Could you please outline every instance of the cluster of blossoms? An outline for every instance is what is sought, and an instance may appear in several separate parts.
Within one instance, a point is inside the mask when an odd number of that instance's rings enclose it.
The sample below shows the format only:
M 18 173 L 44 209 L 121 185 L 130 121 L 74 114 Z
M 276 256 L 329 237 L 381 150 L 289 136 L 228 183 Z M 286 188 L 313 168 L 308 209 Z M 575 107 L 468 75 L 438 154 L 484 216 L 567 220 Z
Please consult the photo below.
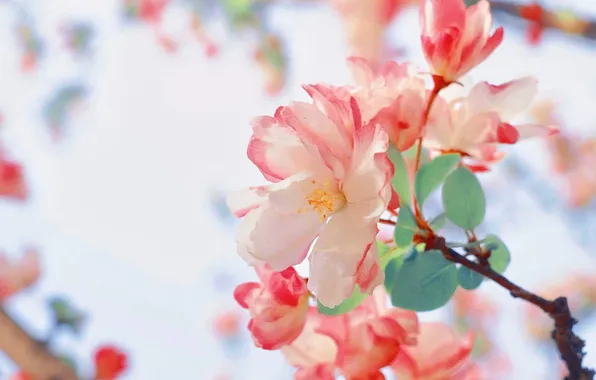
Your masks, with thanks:
M 320 84 L 303 86 L 312 102 L 296 102 L 278 108 L 273 117 L 263 116 L 253 121 L 253 134 L 248 147 L 248 156 L 271 184 L 254 187 L 230 194 L 227 205 L 241 219 L 237 235 L 238 253 L 246 262 L 255 267 L 260 281 L 241 284 L 235 291 L 236 301 L 252 315 L 248 327 L 257 346 L 269 350 L 280 350 L 291 364 L 298 368 L 296 379 L 320 380 L 333 379 L 337 370 L 348 380 L 384 379 L 381 369 L 390 367 L 400 380 L 478 380 L 482 378 L 480 370 L 469 358 L 473 343 L 473 334 L 460 336 L 448 326 L 438 323 L 419 323 L 415 311 L 386 306 L 385 275 L 377 243 L 380 217 L 386 212 L 396 215 L 404 203 L 393 180 L 395 167 L 388 153 L 392 148 L 402 152 L 415 148 L 418 157 L 412 170 L 416 172 L 422 146 L 433 156 L 459 154 L 459 165 L 474 171 L 486 171 L 505 156 L 499 147 L 533 136 L 547 136 L 556 132 L 555 128 L 532 124 L 513 125 L 513 117 L 529 105 L 538 90 L 533 78 L 522 78 L 498 85 L 481 82 L 468 89 L 456 81 L 488 57 L 502 41 L 504 31 L 500 28 L 491 34 L 492 21 L 488 1 L 483 0 L 466 9 L 464 0 L 428 0 L 421 4 L 422 49 L 432 71 L 432 87 L 428 89 L 429 76 L 412 64 L 391 62 L 381 65 L 370 64 L 365 58 L 349 58 L 355 84 L 346 86 Z M 354 295 L 355 290 L 368 298 L 348 312 L 338 315 L 321 314 L 320 307 L 335 308 Z M 309 278 L 301 277 L 294 268 L 308 257 Z M 319 308 L 311 303 L 316 298 Z

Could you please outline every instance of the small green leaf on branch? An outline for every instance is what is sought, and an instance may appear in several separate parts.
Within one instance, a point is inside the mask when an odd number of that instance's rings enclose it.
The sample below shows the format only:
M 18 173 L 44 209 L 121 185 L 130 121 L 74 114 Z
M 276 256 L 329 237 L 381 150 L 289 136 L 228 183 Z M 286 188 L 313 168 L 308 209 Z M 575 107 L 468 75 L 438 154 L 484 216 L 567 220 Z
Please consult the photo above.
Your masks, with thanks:
M 476 177 L 470 170 L 465 167 L 459 167 L 448 176 L 443 186 L 442 193 L 442 199 L 445 212 L 448 219 L 460 228 L 471 230 L 481 224 L 484 219 L 486 211 L 486 200 L 484 192 L 480 183 Z

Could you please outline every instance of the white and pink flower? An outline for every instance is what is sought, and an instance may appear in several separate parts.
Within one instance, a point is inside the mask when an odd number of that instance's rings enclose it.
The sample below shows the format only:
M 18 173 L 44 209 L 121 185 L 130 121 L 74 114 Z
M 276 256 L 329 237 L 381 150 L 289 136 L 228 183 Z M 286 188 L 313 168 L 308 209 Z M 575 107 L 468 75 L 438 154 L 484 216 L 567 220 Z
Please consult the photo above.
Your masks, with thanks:
M 496 86 L 483 81 L 472 87 L 467 95 L 456 97 L 456 91 L 450 93 L 454 98 L 445 100 L 441 98 L 437 98 L 433 106 L 436 110 L 427 122 L 424 142 L 426 147 L 436 152 L 447 153 L 458 153 L 473 160 L 482 165 L 488 165 L 498 162 L 504 158 L 505 153 L 498 150 L 499 144 L 514 144 L 520 140 L 532 137 L 547 136 L 557 133 L 558 129 L 554 126 L 545 126 L 533 124 L 511 125 L 512 119 L 527 107 L 531 103 L 537 92 L 537 81 L 530 77 L 525 77 Z
M 384 276 L 378 265 L 378 251 L 375 241 L 378 220 L 387 206 L 392 194 L 391 181 L 393 166 L 387 157 L 388 137 L 382 127 L 375 124 L 363 124 L 356 100 L 343 101 L 331 94 L 312 92 L 314 104 L 299 102 L 278 109 L 273 117 L 260 117 L 253 124 L 254 132 L 248 147 L 248 156 L 272 184 L 245 190 L 230 196 L 227 203 L 236 216 L 243 217 L 237 233 L 238 253 L 250 264 L 267 262 L 275 272 L 302 263 L 310 249 L 310 272 L 308 286 L 323 305 L 334 307 L 351 295 L 356 284 L 365 292 L 370 292 L 383 281 Z

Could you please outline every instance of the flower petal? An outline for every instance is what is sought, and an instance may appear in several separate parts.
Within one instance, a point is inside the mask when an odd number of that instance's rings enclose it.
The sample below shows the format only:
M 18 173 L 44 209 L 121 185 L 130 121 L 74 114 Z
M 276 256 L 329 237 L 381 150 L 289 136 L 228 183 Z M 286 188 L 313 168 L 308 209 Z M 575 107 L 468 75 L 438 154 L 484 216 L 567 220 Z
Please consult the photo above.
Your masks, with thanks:
M 316 188 L 311 181 L 313 177 L 310 173 L 304 172 L 276 184 L 276 189 L 270 188 L 271 192 L 267 200 L 258 208 L 249 212 L 241 222 L 237 232 L 238 254 L 250 263 L 254 259 L 268 263 L 274 271 L 280 271 L 300 263 L 324 223 L 324 219 L 307 203 L 308 194 Z
M 511 119 L 529 106 L 537 93 L 537 82 L 535 78 L 529 77 L 525 77 L 496 86 L 485 82 L 481 82 L 475 85 L 471 90 L 467 100 L 469 111 L 472 114 L 484 112 L 497 112 L 502 121 L 511 121 Z
M 370 218 L 378 218 L 386 208 L 391 196 L 391 188 L 390 183 L 392 175 L 392 166 L 386 154 L 388 147 L 388 136 L 381 126 L 369 124 L 357 131 L 355 135 L 354 150 L 350 167 L 343 184 L 343 191 L 349 203 L 367 203 L 370 208 L 369 213 Z
M 369 211 L 366 207 L 359 207 L 355 205 L 349 205 L 333 216 L 314 244 L 310 257 L 310 276 L 308 285 L 310 290 L 314 292 L 320 302 L 327 307 L 335 307 L 351 295 L 358 280 L 366 279 L 366 291 L 370 290 L 383 281 L 384 275 L 380 270 L 374 271 L 374 267 L 378 262 L 378 252 L 375 248 L 374 240 L 378 231 L 376 221 L 367 219 Z M 359 270 L 366 271 L 372 271 L 373 277 L 369 273 L 359 274 Z
M 451 375 L 456 373 L 464 364 L 470 355 L 474 341 L 472 332 L 463 337 L 459 337 L 450 326 L 439 322 L 422 323 L 417 345 L 412 346 L 402 346 L 402 349 L 392 366 L 398 375 L 408 379 L 431 378 L 449 379 Z
M 226 199 L 227 206 L 234 215 L 239 218 L 244 217 L 247 213 L 256 208 L 257 208 L 266 201 L 267 190 L 267 186 L 260 186 L 256 187 L 251 187 L 247 189 L 240 190 L 229 193 Z
M 249 158 L 260 170 L 268 181 L 277 182 L 297 173 L 303 170 L 307 170 L 321 165 L 323 161 L 316 147 L 302 140 L 298 133 L 292 128 L 281 121 L 275 119 L 267 116 L 263 116 L 253 120 L 253 134 L 249 143 L 247 154 Z
M 308 137 L 310 141 L 320 148 L 326 148 L 330 150 L 334 156 L 341 160 L 347 160 L 351 152 L 351 143 L 346 140 L 346 134 L 340 129 L 346 126 L 335 124 L 322 112 L 313 104 L 302 102 L 292 102 L 289 106 L 280 108 L 279 116 L 289 125 L 299 133 Z
M 319 314 L 315 306 L 308 309 L 306 324 L 298 338 L 289 345 L 281 348 L 281 351 L 290 365 L 300 368 L 309 368 L 324 363 L 334 364 L 337 352 L 337 347 L 333 339 L 325 335 L 318 333 L 317 330 L 324 324 L 329 322 L 329 317 Z

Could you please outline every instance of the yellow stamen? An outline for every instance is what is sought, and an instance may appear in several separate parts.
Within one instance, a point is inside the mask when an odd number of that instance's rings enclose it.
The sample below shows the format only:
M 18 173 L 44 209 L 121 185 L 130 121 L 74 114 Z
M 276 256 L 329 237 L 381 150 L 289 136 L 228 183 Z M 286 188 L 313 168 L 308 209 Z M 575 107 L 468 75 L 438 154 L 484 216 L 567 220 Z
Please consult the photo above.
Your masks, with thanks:
M 319 213 L 321 221 L 323 221 L 333 213 L 342 207 L 346 204 L 346 198 L 342 192 L 332 189 L 328 185 L 323 187 L 319 187 L 312 191 L 306 198 L 307 202 L 311 209 Z M 310 211 L 308 209 L 299 209 L 298 212 Z M 314 180 L 310 183 L 317 184 Z

